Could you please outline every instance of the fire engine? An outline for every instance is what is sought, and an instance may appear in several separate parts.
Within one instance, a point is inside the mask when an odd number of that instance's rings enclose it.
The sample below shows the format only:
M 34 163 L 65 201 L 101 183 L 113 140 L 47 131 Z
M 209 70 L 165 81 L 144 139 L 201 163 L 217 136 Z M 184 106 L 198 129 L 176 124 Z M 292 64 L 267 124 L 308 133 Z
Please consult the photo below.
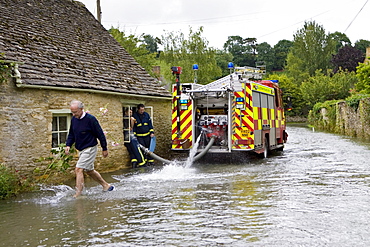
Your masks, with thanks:
M 176 76 L 176 84 L 173 84 L 172 91 L 173 98 L 172 103 L 172 151 L 189 150 L 196 145 L 199 152 L 228 153 L 239 151 L 247 151 L 256 153 L 265 158 L 271 150 L 282 150 L 287 140 L 286 125 L 282 97 L 282 93 L 277 80 L 262 80 L 263 69 L 251 67 L 235 67 L 231 74 L 205 85 L 195 83 L 180 83 L 179 76 L 182 67 L 173 67 L 172 71 Z

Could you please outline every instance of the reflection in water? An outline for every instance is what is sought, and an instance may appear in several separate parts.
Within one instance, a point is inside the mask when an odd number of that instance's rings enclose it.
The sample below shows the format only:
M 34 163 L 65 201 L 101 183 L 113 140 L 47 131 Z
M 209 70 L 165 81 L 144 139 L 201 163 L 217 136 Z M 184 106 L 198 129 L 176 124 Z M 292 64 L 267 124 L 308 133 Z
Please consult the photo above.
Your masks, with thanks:
M 105 175 L 105 179 L 116 186 L 117 190 L 110 193 L 103 193 L 100 187 L 88 180 L 85 196 L 78 199 L 72 199 L 73 190 L 70 186 L 62 185 L 45 188 L 42 192 L 25 194 L 13 200 L 0 202 L 0 237 L 2 246 L 368 246 L 370 242 L 369 230 L 370 210 L 369 188 L 370 170 L 368 163 L 370 156 L 369 145 L 335 135 L 317 132 L 305 128 L 289 126 L 289 141 L 284 152 L 275 154 L 267 159 L 246 159 L 240 155 L 238 162 L 225 163 L 210 162 L 203 164 L 193 164 L 190 168 L 179 162 L 162 167 L 134 170 L 127 170 Z

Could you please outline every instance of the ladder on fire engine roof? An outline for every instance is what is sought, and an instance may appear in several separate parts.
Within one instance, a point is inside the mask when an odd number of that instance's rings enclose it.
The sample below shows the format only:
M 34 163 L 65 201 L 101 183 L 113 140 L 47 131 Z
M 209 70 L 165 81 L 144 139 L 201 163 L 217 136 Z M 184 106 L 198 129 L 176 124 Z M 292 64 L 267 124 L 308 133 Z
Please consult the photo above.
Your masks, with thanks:
M 242 85 L 238 82 L 245 82 L 252 78 L 258 80 L 262 79 L 263 74 L 265 74 L 265 71 L 258 68 L 250 67 L 235 67 L 234 71 L 235 72 L 229 75 L 228 75 L 206 85 L 200 87 L 195 90 L 191 90 L 187 92 L 214 92 L 231 91 L 238 90 L 240 85 Z

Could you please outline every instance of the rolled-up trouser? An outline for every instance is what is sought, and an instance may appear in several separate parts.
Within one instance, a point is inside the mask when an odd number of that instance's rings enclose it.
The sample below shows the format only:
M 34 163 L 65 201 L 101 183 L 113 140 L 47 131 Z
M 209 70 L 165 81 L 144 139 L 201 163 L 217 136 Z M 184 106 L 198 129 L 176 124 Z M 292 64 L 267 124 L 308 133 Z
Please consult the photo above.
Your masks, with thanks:
M 94 170 L 94 163 L 97 153 L 98 148 L 97 145 L 95 146 L 86 148 L 79 152 L 79 159 L 76 165 L 77 168 L 81 168 L 87 171 L 91 171 Z

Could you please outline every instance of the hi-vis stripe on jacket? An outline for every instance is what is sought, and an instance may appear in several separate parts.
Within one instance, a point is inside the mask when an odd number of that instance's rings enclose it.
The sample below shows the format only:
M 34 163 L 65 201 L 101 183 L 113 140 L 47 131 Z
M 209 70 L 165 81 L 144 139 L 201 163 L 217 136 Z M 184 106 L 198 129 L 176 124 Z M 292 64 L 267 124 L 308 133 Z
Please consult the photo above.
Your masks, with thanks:
M 146 112 L 145 111 L 142 115 L 136 112 L 133 115 L 133 116 L 136 120 L 136 121 L 133 128 L 134 134 L 139 137 L 149 136 L 152 133 L 154 133 L 154 131 L 151 119 L 148 113 Z

